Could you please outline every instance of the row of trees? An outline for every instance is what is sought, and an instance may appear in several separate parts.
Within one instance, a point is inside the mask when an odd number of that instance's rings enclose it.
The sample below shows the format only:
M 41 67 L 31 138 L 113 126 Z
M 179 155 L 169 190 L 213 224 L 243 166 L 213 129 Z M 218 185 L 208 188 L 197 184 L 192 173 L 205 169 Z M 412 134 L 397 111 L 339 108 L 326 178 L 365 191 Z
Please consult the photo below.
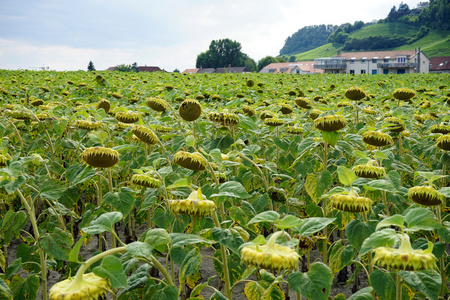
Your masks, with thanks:
M 256 71 L 257 67 L 256 62 L 245 53 L 241 51 L 242 47 L 239 42 L 228 39 L 212 40 L 210 44 L 208 50 L 199 54 L 196 60 L 196 68 L 225 68 L 231 66 L 235 67 L 238 66 L 244 66 L 251 71 Z
M 214 40 L 211 42 L 208 50 L 199 54 L 196 61 L 196 68 L 225 68 L 232 65 L 233 67 L 240 66 L 240 67 L 244 66 L 252 72 L 258 72 L 270 63 L 277 63 L 289 61 L 291 62 L 296 61 L 296 56 L 291 56 L 289 57 L 285 55 L 281 57 L 266 56 L 257 62 L 241 51 L 241 45 L 239 42 L 228 39 L 223 39 L 219 40 Z
M 421 10 L 417 9 L 410 9 L 408 5 L 402 2 L 397 9 L 395 5 L 392 7 L 386 19 L 381 21 L 388 22 L 400 22 L 408 24 L 415 25 L 425 26 L 432 29 L 437 30 L 450 30 L 450 0 L 429 0 L 429 6 Z
M 336 25 L 326 25 L 322 24 L 320 25 L 306 26 L 300 29 L 295 33 L 291 36 L 287 38 L 283 47 L 280 51 L 280 55 L 287 55 L 292 53 L 296 53 L 308 51 L 323 45 L 327 43 L 327 40 L 331 33 L 335 31 L 337 27 Z

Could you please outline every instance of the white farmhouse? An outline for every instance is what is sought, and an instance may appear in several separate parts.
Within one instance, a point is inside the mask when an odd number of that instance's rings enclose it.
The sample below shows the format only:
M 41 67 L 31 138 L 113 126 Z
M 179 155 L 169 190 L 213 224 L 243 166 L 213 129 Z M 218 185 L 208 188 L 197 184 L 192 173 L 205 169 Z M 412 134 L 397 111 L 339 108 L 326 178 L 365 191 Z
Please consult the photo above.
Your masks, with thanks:
M 319 58 L 314 60 L 314 68 L 323 70 L 326 73 L 366 74 L 394 74 L 417 73 L 429 73 L 430 65 L 430 59 L 420 49 L 416 50 L 377 51 L 365 52 L 347 52 L 341 53 L 336 56 L 328 58 Z

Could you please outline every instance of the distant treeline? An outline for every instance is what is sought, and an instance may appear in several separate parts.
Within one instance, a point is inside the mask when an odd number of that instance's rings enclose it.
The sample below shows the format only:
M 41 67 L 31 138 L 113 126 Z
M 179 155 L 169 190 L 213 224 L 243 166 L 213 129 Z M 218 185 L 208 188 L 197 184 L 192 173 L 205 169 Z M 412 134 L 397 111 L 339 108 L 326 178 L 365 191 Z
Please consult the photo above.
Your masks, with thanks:
M 428 7 L 421 10 L 416 8 L 410 9 L 408 5 L 402 2 L 398 7 L 393 6 L 386 18 L 378 21 L 380 23 L 387 23 L 398 22 L 415 26 L 421 26 L 419 31 L 412 36 L 393 35 L 391 36 L 371 36 L 360 38 L 351 38 L 350 33 L 373 24 L 360 21 L 356 21 L 354 24 L 346 23 L 339 26 L 333 25 L 316 25 L 303 27 L 291 36 L 286 39 L 285 44 L 280 51 L 280 55 L 287 55 L 300 53 L 314 49 L 328 43 L 342 44 L 342 50 L 378 50 L 395 47 L 412 43 L 427 35 L 430 29 L 437 30 L 450 30 L 450 0 L 431 0 Z
M 302 52 L 308 51 L 314 49 L 327 43 L 327 40 L 331 33 L 335 31 L 338 26 L 334 25 L 323 25 L 319 25 L 307 26 L 300 29 L 295 33 L 291 36 L 287 38 L 283 47 L 280 51 L 280 55 Z

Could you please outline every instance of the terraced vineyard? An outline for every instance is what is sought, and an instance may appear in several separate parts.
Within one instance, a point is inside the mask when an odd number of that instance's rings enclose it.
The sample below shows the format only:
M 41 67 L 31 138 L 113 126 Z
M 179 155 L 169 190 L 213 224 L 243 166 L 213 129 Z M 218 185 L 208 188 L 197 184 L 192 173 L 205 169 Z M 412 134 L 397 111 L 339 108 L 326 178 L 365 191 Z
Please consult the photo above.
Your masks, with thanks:
M 435 299 L 448 296 L 450 225 L 448 202 L 450 192 L 447 166 L 450 162 L 449 74 L 376 75 L 370 76 L 333 75 L 241 74 L 191 75 L 175 73 L 59 72 L 0 71 L 0 177 L 0 299 L 97 299 L 100 295 L 112 299 L 329 299 Z

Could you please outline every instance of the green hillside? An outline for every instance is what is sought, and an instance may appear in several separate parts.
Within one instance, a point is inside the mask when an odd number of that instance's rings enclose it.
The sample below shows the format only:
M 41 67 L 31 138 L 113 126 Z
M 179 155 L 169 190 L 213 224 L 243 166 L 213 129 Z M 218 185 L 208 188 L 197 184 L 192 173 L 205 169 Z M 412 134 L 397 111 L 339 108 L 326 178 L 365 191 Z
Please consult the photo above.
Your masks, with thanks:
M 413 43 L 400 46 L 399 47 L 383 49 L 384 50 L 411 50 L 420 47 L 428 57 L 441 56 L 450 56 L 450 31 L 441 31 L 431 30 L 427 35 Z M 389 36 L 397 35 L 401 36 L 410 37 L 419 31 L 420 27 L 410 25 L 396 22 L 397 23 L 381 23 L 368 26 L 361 29 L 350 34 L 348 38 L 365 38 L 376 35 Z M 297 61 L 305 61 L 314 60 L 314 58 L 330 57 L 337 54 L 338 50 L 342 48 L 343 44 L 335 44 L 329 43 L 309 51 L 295 54 Z
M 384 35 L 393 35 L 395 34 L 403 36 L 409 37 L 415 34 L 420 28 L 420 26 L 415 26 L 402 23 L 398 22 L 394 22 L 392 23 L 381 23 L 368 26 L 361 29 L 350 34 L 350 38 L 364 38 L 369 36 Z

